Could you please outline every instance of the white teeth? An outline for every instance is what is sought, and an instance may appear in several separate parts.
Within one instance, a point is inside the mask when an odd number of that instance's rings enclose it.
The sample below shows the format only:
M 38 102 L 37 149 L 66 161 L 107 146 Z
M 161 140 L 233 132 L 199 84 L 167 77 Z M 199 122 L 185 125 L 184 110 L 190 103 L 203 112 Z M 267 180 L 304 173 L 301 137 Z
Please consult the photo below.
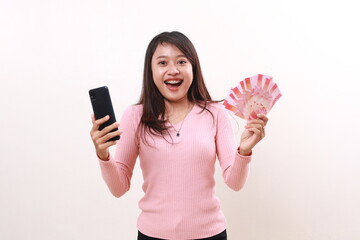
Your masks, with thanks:
M 170 84 L 178 84 L 182 82 L 181 80 L 168 80 L 170 81 L 165 81 L 165 83 Z

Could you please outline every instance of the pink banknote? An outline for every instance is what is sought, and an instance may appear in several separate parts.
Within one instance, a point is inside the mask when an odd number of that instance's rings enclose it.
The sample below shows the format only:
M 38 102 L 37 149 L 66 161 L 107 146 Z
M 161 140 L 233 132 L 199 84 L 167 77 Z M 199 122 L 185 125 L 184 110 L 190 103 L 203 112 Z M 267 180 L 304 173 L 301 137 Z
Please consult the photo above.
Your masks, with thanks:
M 223 104 L 225 108 L 231 111 L 236 115 L 246 120 L 256 119 L 259 113 L 266 115 L 271 109 L 276 102 L 281 96 L 281 94 L 277 84 L 272 81 L 272 77 L 260 74 L 241 80 L 238 85 L 231 89 Z

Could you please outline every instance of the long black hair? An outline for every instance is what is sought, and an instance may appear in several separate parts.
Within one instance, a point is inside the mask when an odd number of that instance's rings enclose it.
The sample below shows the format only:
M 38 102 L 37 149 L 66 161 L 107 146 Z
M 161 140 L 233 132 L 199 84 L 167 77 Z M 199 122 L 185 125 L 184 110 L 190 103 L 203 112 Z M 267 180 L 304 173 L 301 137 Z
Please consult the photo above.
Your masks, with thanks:
M 193 80 L 187 94 L 188 99 L 190 102 L 195 104 L 210 112 L 207 108 L 207 104 L 210 102 L 214 102 L 211 97 L 206 87 L 202 73 L 198 56 L 194 46 L 190 40 L 183 34 L 174 30 L 173 32 L 164 32 L 159 34 L 152 39 L 147 48 L 144 65 L 143 82 L 141 95 L 138 104 L 143 104 L 143 111 L 140 123 L 140 129 L 143 129 L 144 133 L 148 133 L 156 135 L 164 136 L 164 133 L 168 131 L 168 129 L 165 125 L 165 102 L 164 98 L 154 83 L 151 61 L 154 53 L 158 45 L 166 43 L 177 47 L 185 56 L 190 62 L 192 66 L 193 76 Z

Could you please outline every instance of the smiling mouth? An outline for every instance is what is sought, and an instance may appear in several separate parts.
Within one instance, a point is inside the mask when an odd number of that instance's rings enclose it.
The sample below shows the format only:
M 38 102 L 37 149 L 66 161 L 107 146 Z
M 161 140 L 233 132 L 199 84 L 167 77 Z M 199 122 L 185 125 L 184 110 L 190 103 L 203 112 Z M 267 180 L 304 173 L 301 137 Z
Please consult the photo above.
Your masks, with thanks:
M 165 84 L 169 86 L 180 86 L 183 82 L 183 80 L 168 80 L 164 82 L 166 83 Z

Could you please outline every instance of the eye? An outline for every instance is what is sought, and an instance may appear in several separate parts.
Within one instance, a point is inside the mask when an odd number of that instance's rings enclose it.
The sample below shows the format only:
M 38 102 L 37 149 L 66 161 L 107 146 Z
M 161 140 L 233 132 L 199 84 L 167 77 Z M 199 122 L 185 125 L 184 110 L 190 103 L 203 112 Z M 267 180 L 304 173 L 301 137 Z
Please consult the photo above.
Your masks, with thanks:
M 177 62 L 181 65 L 183 65 L 187 63 L 187 61 L 185 60 L 180 60 Z
M 159 65 L 164 65 L 162 66 L 166 65 L 166 61 L 163 60 L 158 62 Z

